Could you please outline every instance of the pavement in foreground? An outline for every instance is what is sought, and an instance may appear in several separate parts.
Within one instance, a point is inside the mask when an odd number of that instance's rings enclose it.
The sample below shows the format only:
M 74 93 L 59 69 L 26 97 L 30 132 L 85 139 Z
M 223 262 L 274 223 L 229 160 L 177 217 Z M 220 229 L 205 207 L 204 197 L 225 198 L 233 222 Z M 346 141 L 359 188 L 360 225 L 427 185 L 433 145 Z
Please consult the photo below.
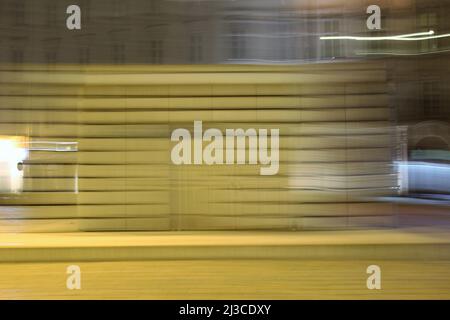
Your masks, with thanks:
M 396 229 L 390 230 L 315 232 L 189 232 L 125 233 L 21 234 L 0 234 L 0 299 L 7 299 L 450 299 L 450 230 L 416 229 Z M 66 288 L 67 266 L 76 264 L 81 268 L 81 290 L 70 290 Z M 374 264 L 381 267 L 381 290 L 367 290 L 367 267 Z

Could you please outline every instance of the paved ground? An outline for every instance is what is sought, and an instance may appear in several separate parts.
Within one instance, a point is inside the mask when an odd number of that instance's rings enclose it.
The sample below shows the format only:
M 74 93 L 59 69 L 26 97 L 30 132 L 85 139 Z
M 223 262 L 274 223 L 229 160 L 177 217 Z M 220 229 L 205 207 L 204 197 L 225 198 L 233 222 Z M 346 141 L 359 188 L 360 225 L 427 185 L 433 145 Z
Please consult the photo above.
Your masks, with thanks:
M 66 273 L 67 263 L 14 263 L 0 264 L 0 298 L 5 299 L 81 299 L 85 298 L 106 299 L 287 299 L 325 299 L 329 298 L 342 299 L 354 298 L 359 299 L 414 299 L 418 298 L 435 299 L 450 299 L 450 261 L 303 261 L 281 260 L 239 260 L 235 261 L 207 260 L 185 261 L 175 261 L 90 262 L 79 264 L 81 271 L 81 290 L 66 290 Z M 382 268 L 382 290 L 367 290 L 366 285 L 366 267 L 374 262 Z
M 387 231 L 323 232 L 297 233 L 220 233 L 122 233 L 38 234 L 0 234 L 0 299 L 82 298 L 113 299 L 278 299 L 356 298 L 361 299 L 409 299 L 415 298 L 438 299 L 450 299 L 450 238 L 446 230 L 393 230 Z M 380 265 L 382 273 L 382 290 L 368 290 L 366 286 L 366 267 L 373 264 Z M 81 290 L 67 290 L 66 285 L 66 268 L 73 263 L 81 267 Z

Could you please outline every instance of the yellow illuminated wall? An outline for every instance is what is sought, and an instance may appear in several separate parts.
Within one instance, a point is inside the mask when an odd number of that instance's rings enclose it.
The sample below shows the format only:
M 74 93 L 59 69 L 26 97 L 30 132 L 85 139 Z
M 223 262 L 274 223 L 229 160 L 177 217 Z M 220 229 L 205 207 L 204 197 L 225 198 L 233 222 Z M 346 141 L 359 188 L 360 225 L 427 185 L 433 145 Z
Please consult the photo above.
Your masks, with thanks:
M 181 66 L 14 66 L 3 65 L 0 69 L 0 136 L 19 136 L 28 139 L 29 155 L 23 166 L 23 191 L 18 193 L 2 192 L 0 199 L 0 231 L 180 230 L 201 229 L 287 229 L 346 228 L 391 224 L 394 211 L 393 204 L 374 202 L 372 197 L 395 193 L 397 179 L 392 163 L 393 147 L 391 111 L 388 103 L 386 70 L 382 62 L 293 66 L 247 66 L 243 65 Z M 259 165 L 176 166 L 171 164 L 170 151 L 174 144 L 170 140 L 171 132 L 177 128 L 192 128 L 194 120 L 202 120 L 204 128 L 244 128 L 280 128 L 280 172 L 274 176 L 259 176 Z

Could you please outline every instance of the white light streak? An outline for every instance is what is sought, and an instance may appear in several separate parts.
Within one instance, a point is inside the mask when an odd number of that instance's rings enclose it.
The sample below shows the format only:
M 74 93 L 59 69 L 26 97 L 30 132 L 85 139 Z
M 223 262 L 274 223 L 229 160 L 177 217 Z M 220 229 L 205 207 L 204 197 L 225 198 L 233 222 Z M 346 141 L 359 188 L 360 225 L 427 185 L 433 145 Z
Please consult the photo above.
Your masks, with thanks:
M 345 40 L 368 41 L 421 41 L 435 39 L 450 37 L 450 34 L 434 35 L 436 33 L 431 29 L 430 31 L 426 32 L 415 33 L 409 34 L 390 36 L 372 37 L 366 36 L 368 37 L 354 36 L 325 36 L 319 38 L 322 40 Z

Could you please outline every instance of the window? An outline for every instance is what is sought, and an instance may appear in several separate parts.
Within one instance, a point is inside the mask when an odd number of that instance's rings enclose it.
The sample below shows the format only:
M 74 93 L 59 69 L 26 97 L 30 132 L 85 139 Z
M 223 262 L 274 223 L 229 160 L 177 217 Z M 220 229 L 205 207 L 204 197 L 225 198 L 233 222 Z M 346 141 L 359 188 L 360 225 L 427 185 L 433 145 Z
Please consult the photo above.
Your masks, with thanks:
M 328 40 L 322 42 L 322 58 L 332 58 L 336 57 L 340 55 L 340 42 L 335 40 Z M 324 34 L 322 35 L 327 36 L 338 35 L 339 31 L 339 21 L 337 20 L 330 19 L 325 21 L 324 26 Z
M 190 62 L 195 63 L 201 62 L 203 59 L 203 39 L 201 35 L 192 35 L 190 38 L 190 58 Z
M 434 12 L 429 12 L 427 13 L 423 13 L 418 16 L 418 22 L 420 30 L 425 32 L 432 30 L 437 32 L 438 24 L 438 15 Z M 434 51 L 438 49 L 438 39 L 431 39 L 427 40 L 419 41 L 419 47 L 421 52 L 427 52 Z
M 426 117 L 433 118 L 439 117 L 440 110 L 439 103 L 440 103 L 439 98 L 439 83 L 435 81 L 429 81 L 424 83 L 423 84 L 423 102 L 424 114 Z
M 55 50 L 50 50 L 45 53 L 45 57 L 47 64 L 51 64 L 56 62 L 57 58 L 57 51 Z
M 90 22 L 91 18 L 91 0 L 84 0 L 82 1 L 81 1 L 80 5 L 82 13 L 81 19 L 85 22 Z
M 235 26 L 232 28 L 231 43 L 231 58 L 234 59 L 244 59 L 246 56 L 246 47 L 245 34 L 243 28 L 240 26 Z
M 279 25 L 279 46 L 280 50 L 277 59 L 282 60 L 287 60 L 296 59 L 297 55 L 297 38 L 293 35 L 296 35 L 295 29 L 295 25 L 291 22 L 284 22 Z
M 114 0 L 113 5 L 113 13 L 115 17 L 123 17 L 127 16 L 128 12 L 128 5 L 127 1 L 121 0 Z
M 161 64 L 163 61 L 163 41 L 161 40 L 152 40 L 150 43 L 150 55 L 151 63 L 156 64 Z
M 16 0 L 12 3 L 14 3 L 14 23 L 16 26 L 20 26 L 25 24 L 25 1 L 23 0 Z
M 122 44 L 114 44 L 112 48 L 113 54 L 113 59 L 114 63 L 118 63 L 118 64 L 126 62 L 125 61 L 125 46 Z
M 90 61 L 90 49 L 87 45 L 86 47 L 81 47 L 79 53 L 79 63 L 82 64 L 88 64 Z
M 159 0 L 149 0 L 149 8 L 151 13 L 157 13 L 161 11 L 161 4 Z
M 57 12 L 55 3 L 52 3 L 47 6 L 46 19 L 46 24 L 48 27 L 53 26 L 57 25 L 56 24 L 57 17 L 56 16 Z
M 367 45 L 370 53 L 381 53 L 379 52 L 383 49 L 382 48 L 383 41 L 367 41 L 368 44 Z M 379 37 L 383 36 L 383 35 L 382 31 L 378 30 L 374 30 L 370 32 L 370 36 L 373 37 Z
M 13 49 L 11 55 L 11 62 L 15 64 L 19 64 L 23 63 L 24 57 L 24 55 L 23 50 L 15 49 Z

